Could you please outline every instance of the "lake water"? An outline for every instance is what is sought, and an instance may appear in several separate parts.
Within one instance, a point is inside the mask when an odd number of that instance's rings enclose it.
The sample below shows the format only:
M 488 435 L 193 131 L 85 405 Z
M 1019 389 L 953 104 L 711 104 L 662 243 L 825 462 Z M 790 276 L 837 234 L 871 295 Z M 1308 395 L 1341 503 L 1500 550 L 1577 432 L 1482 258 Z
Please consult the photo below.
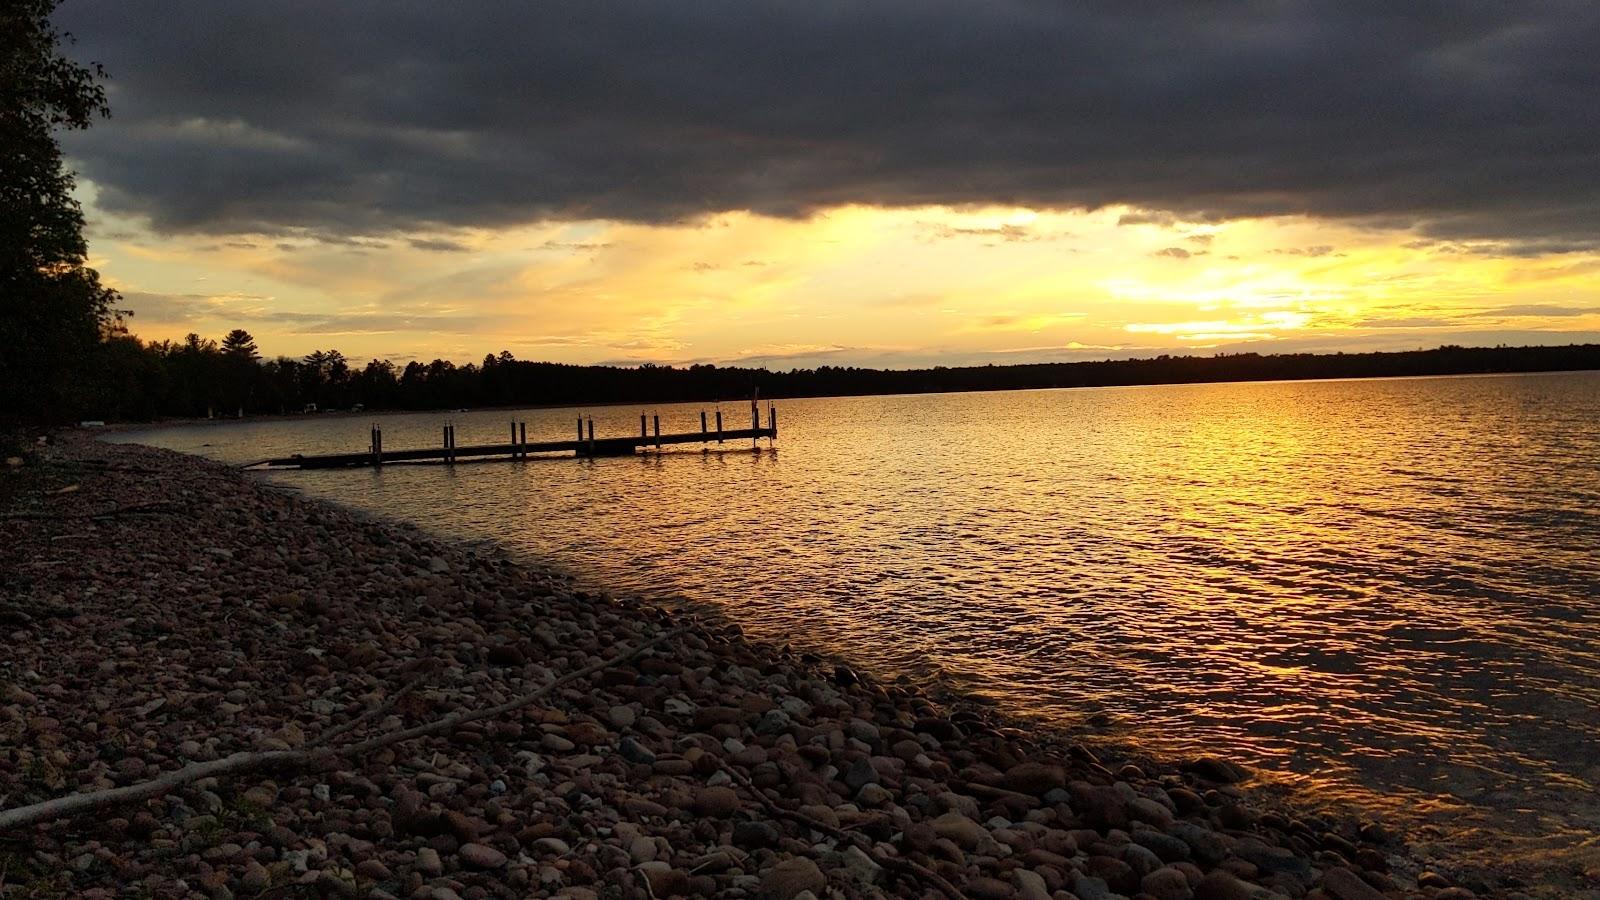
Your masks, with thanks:
M 883 674 L 939 672 L 1011 710 L 1165 753 L 1217 752 L 1259 767 L 1262 776 L 1313 802 L 1351 804 L 1401 824 L 1425 854 L 1515 862 L 1537 881 L 1600 865 L 1600 372 L 1545 375 L 1141 387 L 779 401 L 781 434 L 774 453 L 678 451 L 640 457 L 275 473 L 268 477 L 323 498 L 548 559 L 614 590 L 718 606 L 755 636 L 826 651 Z M 125 438 L 240 462 L 286 453 L 365 450 L 367 418 L 329 418 L 146 430 Z M 459 445 L 505 441 L 510 419 L 527 421 L 530 439 L 575 434 L 575 410 L 452 413 Z M 592 408 L 598 435 L 636 433 L 639 412 L 660 413 L 664 432 L 697 429 L 701 405 Z M 437 444 L 444 414 L 379 415 L 387 449 Z M 730 428 L 749 421 L 749 404 L 725 403 Z

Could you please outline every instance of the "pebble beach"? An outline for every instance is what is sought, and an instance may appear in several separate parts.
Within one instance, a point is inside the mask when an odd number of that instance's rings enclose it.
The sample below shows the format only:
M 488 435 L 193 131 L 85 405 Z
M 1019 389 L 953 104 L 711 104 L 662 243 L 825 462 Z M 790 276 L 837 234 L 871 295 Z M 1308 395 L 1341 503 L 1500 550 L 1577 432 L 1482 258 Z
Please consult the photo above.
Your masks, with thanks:
M 218 463 L 148 447 L 104 444 L 68 431 L 0 475 L 0 639 L 0 812 L 71 794 L 125 787 L 240 753 L 312 753 L 311 761 L 195 780 L 156 797 L 0 833 L 0 897 L 371 897 L 764 898 L 949 897 L 1048 900 L 1517 896 L 1507 886 L 1464 883 L 1410 863 L 1403 837 L 1381 823 L 1295 813 L 1253 789 L 1249 772 L 1219 756 L 1177 760 L 1116 758 L 964 698 L 745 638 L 732 622 L 584 591 L 560 572 L 292 495 Z M 502 705 L 568 677 L 526 706 L 365 752 L 347 748 L 463 712 Z

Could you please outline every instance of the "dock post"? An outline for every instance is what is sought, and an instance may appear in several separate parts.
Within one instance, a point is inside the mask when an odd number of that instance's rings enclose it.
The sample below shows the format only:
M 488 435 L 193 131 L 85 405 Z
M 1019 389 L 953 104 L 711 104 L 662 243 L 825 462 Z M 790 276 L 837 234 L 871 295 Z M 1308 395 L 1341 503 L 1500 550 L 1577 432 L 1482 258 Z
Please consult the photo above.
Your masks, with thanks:
M 375 422 L 371 427 L 371 442 L 372 464 L 376 467 L 381 466 L 381 430 Z
M 722 413 L 720 409 L 716 413 L 716 422 L 717 442 L 722 444 L 722 434 L 723 430 L 722 417 Z
M 518 459 L 517 436 L 517 432 L 516 421 L 510 422 L 510 431 L 511 459 Z
M 527 455 L 526 444 L 527 446 L 526 425 L 526 421 L 520 423 L 519 454 L 522 459 L 526 459 Z
M 594 423 L 591 415 L 587 421 L 588 431 L 589 455 L 595 457 L 595 446 Z
M 703 409 L 700 413 L 700 421 L 702 432 L 703 440 L 708 437 L 707 416 L 706 412 Z
M 645 439 L 648 435 L 646 419 L 646 414 L 641 413 L 640 417 L 641 435 L 641 439 Z
M 583 417 L 579 416 L 577 420 L 577 439 L 579 443 L 582 443 L 584 435 L 583 422 Z
M 662 446 L 660 438 L 661 436 L 659 413 L 653 416 L 653 423 L 655 439 L 655 445 L 659 453 Z
M 757 401 L 753 397 L 752 402 L 752 450 L 759 449 L 759 436 L 760 426 L 759 409 Z
M 769 447 L 772 441 L 777 437 L 777 419 L 775 406 L 769 402 Z

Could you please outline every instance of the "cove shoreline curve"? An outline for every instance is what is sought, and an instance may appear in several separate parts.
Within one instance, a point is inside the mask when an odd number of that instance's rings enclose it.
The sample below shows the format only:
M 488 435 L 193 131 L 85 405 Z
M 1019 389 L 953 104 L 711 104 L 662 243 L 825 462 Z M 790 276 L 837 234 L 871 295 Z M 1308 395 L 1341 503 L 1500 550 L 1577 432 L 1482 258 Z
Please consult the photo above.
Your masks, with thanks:
M 522 710 L 313 770 L 209 780 L 96 816 L 0 834 L 8 885 L 94 897 L 137 886 L 152 896 L 249 896 L 280 889 L 335 897 L 805 897 L 940 896 L 936 886 L 876 859 L 909 859 L 973 898 L 1469 896 L 1498 888 L 1421 872 L 1382 825 L 1296 813 L 1240 782 L 1242 773 L 1224 760 L 1101 759 L 1080 743 L 958 696 L 879 678 L 745 639 L 737 626 L 713 616 L 618 600 L 579 588 L 559 571 L 512 560 L 502 549 L 447 540 L 290 493 L 201 458 L 63 431 L 29 464 L 0 475 L 0 562 L 12 585 L 0 621 L 11 647 L 0 669 L 0 796 L 6 809 L 73 792 L 127 785 L 234 752 L 293 749 L 391 698 L 423 672 L 419 688 L 351 735 L 360 738 L 506 700 L 677 627 L 686 632 L 627 664 L 599 671 Z M 805 818 L 863 838 L 848 840 L 800 824 Z

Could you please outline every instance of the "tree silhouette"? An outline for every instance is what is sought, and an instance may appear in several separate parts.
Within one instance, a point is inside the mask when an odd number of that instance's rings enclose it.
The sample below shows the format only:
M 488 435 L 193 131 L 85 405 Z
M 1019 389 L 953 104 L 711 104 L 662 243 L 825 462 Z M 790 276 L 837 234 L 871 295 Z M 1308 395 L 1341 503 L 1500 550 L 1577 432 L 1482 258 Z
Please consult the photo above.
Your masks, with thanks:
M 234 329 L 225 336 L 221 345 L 224 353 L 231 357 L 253 362 L 259 359 L 259 352 L 253 337 L 249 332 L 242 329 Z
M 283 357 L 259 362 L 247 332 L 235 329 L 220 344 L 192 333 L 181 342 L 142 343 L 130 336 L 115 337 L 102 344 L 95 376 L 117 386 L 109 401 L 95 408 L 100 417 L 129 419 L 224 414 L 296 413 L 313 402 L 321 409 L 451 409 L 463 407 L 746 400 L 757 386 L 763 398 L 940 392 L 1184 383 L 1600 369 L 1600 345 L 1473 348 L 1450 346 L 1421 351 L 1323 354 L 1226 354 L 1207 357 L 1162 355 L 1144 359 L 896 370 L 827 366 L 786 371 L 712 365 L 586 366 L 517 360 L 508 352 L 484 356 L 482 363 L 458 366 L 446 360 L 412 361 L 401 368 L 386 360 L 372 360 L 356 371 L 338 349 L 318 350 L 299 360 Z
M 9 0 L 0 9 L 0 431 L 23 423 L 65 420 L 93 401 L 82 363 L 107 336 L 111 310 L 119 295 L 101 285 L 97 272 L 87 267 L 82 208 L 72 197 L 73 177 L 64 167 L 55 130 L 87 128 L 95 117 L 109 114 L 98 65 L 86 67 L 67 59 L 59 50 L 71 37 L 56 31 L 48 18 L 59 0 Z
M 257 364 L 259 353 L 253 337 L 244 329 L 234 329 L 224 337 L 221 347 L 224 363 L 226 386 L 225 408 L 241 417 L 252 404 L 256 383 L 260 379 L 261 371 Z

